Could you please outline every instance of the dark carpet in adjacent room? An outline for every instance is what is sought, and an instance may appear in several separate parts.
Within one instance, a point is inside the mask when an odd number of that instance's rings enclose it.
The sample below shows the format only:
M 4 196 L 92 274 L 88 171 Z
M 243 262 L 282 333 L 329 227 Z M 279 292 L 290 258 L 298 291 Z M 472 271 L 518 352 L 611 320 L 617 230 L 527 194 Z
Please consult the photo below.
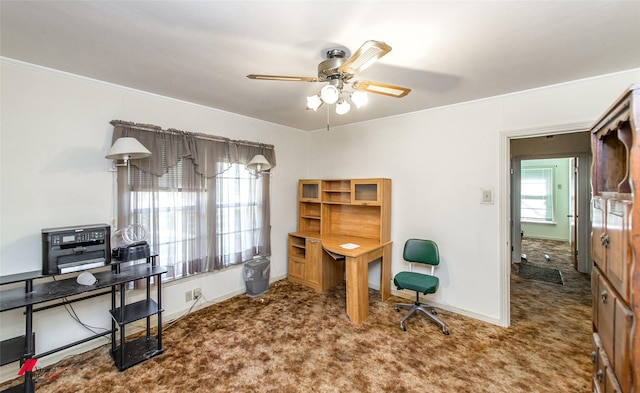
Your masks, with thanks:
M 590 392 L 591 359 L 591 301 L 589 276 L 575 272 L 569 263 L 563 263 L 558 255 L 552 261 L 565 277 L 565 286 L 519 278 L 514 265 L 511 276 L 511 327 L 505 328 L 440 309 L 439 317 L 447 323 L 450 335 L 445 337 L 437 325 L 420 316 L 409 318 L 406 333 L 399 329 L 400 315 L 393 310 L 393 301 L 407 300 L 394 297 L 382 303 L 378 291 L 370 290 L 370 316 L 360 325 L 353 325 L 346 318 L 344 284 L 322 294 L 284 280 L 273 283 L 267 293 L 253 298 L 242 295 L 199 310 L 168 326 L 163 336 L 165 353 L 122 372 L 118 371 L 109 355 L 109 344 L 67 359 L 49 368 L 37 370 L 36 391 L 40 393 L 65 392 L 107 393 L 150 392 L 423 392 L 439 393 L 464 392 L 512 393 L 517 392 Z M 497 289 L 490 289 L 485 293 L 472 294 L 477 297 L 496 296 Z M 445 262 L 450 265 L 470 262 L 449 260 Z M 0 389 L 20 381 L 15 380 Z
M 519 263 L 517 273 L 521 277 L 527 279 L 531 279 L 546 282 L 563 285 L 564 283 L 563 279 L 562 274 L 559 269 L 538 266 L 526 263 Z

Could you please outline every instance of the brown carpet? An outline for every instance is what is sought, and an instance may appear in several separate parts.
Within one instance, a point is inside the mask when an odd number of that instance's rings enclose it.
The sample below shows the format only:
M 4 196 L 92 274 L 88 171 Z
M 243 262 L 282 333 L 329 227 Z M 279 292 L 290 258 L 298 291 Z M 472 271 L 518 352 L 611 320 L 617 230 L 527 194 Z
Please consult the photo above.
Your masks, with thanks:
M 370 315 L 362 325 L 353 325 L 345 318 L 345 289 L 343 285 L 322 294 L 284 280 L 272 284 L 268 292 L 255 298 L 239 296 L 194 312 L 166 329 L 163 336 L 165 353 L 122 372 L 118 372 L 108 353 L 107 345 L 60 362 L 54 367 L 38 371 L 36 391 L 40 393 L 61 392 L 315 392 L 546 392 L 590 392 L 591 304 L 589 276 L 577 273 L 558 255 L 552 253 L 552 263 L 563 271 L 565 286 L 524 279 L 512 274 L 512 327 L 503 328 L 442 310 L 438 314 L 447 325 L 451 334 L 445 337 L 437 325 L 420 316 L 409 318 L 406 333 L 399 330 L 400 315 L 393 310 L 393 302 L 403 300 L 394 297 L 382 304 L 378 291 L 370 290 Z M 51 379 L 50 372 L 62 371 Z

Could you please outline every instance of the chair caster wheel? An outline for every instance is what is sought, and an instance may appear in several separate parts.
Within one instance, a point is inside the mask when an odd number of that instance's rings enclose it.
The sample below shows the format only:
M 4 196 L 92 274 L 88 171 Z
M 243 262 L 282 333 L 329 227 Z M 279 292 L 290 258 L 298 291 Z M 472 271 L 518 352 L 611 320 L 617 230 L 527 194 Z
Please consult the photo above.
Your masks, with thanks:
M 399 307 L 395 306 L 394 305 L 394 309 L 396 312 L 400 312 L 400 311 Z
M 406 327 L 402 325 L 400 327 L 401 330 L 406 332 Z
M 446 327 L 443 327 L 442 330 L 445 335 L 449 335 L 450 334 Z
M 437 315 L 438 314 L 435 308 L 434 310 L 432 307 L 431 312 L 432 314 Z

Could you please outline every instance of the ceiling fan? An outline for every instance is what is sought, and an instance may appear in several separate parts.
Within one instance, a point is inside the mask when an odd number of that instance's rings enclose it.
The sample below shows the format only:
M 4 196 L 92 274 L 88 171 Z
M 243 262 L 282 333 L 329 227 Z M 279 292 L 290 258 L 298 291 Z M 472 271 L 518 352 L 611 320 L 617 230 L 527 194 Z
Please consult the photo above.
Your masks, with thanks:
M 319 63 L 317 77 L 308 77 L 251 74 L 246 76 L 250 79 L 284 81 L 307 82 L 329 82 L 321 90 L 319 94 L 307 98 L 307 109 L 317 110 L 324 103 L 331 104 L 336 103 L 336 113 L 341 114 L 347 113 L 351 107 L 345 99 L 349 97 L 357 107 L 361 107 L 367 100 L 366 92 L 399 98 L 406 96 L 411 90 L 407 88 L 383 83 L 368 81 L 352 80 L 356 75 L 374 63 L 380 58 L 388 53 L 392 48 L 384 42 L 368 40 L 350 57 L 345 59 L 346 53 L 344 49 L 331 49 L 326 52 L 327 59 Z M 349 86 L 353 91 L 343 91 L 344 86 Z

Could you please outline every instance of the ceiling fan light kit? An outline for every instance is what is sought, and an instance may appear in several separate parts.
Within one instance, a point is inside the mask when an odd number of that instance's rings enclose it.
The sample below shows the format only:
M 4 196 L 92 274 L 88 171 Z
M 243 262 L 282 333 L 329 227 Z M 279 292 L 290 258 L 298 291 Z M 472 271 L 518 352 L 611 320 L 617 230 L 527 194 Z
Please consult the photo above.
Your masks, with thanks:
M 339 97 L 340 97 L 341 93 L 336 86 L 330 84 L 323 87 L 320 92 L 320 97 L 322 101 L 328 104 L 333 104 L 337 102 Z
M 368 81 L 350 81 L 354 76 L 374 63 L 380 58 L 388 53 L 392 48 L 384 42 L 368 40 L 350 57 L 345 60 L 345 51 L 341 49 L 331 49 L 326 52 L 327 59 L 321 62 L 318 66 L 317 77 L 305 77 L 251 74 L 246 76 L 251 79 L 263 80 L 318 82 L 328 82 L 317 95 L 307 97 L 306 109 L 316 111 L 323 103 L 332 104 L 336 103 L 336 114 L 344 114 L 350 111 L 351 106 L 347 101 L 348 97 L 358 109 L 368 102 L 367 92 L 398 98 L 406 96 L 411 90 L 407 88 L 388 84 Z M 346 85 L 355 91 L 342 91 Z

